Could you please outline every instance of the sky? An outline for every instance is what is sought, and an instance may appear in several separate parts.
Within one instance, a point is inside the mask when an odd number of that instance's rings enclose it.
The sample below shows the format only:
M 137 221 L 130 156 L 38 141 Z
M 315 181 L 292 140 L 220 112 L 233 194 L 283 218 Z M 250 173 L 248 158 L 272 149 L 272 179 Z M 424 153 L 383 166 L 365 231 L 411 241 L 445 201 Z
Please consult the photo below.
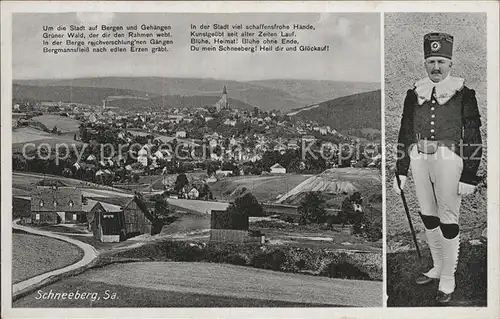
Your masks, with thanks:
M 241 81 L 275 79 L 298 79 L 366 82 L 380 82 L 380 49 L 380 16 L 376 13 L 247 13 L 216 14 L 194 13 L 18 13 L 13 16 L 13 78 L 18 80 L 23 79 L 49 79 L 114 76 L 146 76 L 220 79 Z M 42 52 L 42 26 L 64 24 L 84 25 L 105 24 L 109 25 L 152 24 L 168 24 L 172 26 L 174 45 L 170 52 L 160 54 L 142 53 L 89 53 L 85 54 L 65 53 L 55 55 Z M 297 39 L 301 44 L 322 46 L 327 44 L 331 49 L 327 52 L 190 52 L 189 24 L 199 25 L 201 23 L 255 24 L 308 23 L 315 25 L 316 31 L 302 33 Z

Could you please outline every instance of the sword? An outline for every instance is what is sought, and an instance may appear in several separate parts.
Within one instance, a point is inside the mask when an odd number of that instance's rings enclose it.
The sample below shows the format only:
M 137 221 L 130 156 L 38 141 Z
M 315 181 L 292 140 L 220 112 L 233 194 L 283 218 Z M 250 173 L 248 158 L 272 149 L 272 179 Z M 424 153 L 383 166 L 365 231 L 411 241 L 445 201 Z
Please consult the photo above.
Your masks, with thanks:
M 400 192 L 404 207 L 409 224 L 410 229 L 412 234 L 412 236 L 416 249 L 419 262 L 423 261 L 422 260 L 421 254 L 416 235 L 412 222 L 410 215 L 409 210 L 405 196 L 403 191 L 401 187 L 401 181 L 398 173 L 397 175 L 397 171 L 395 175 L 398 187 L 400 190 Z

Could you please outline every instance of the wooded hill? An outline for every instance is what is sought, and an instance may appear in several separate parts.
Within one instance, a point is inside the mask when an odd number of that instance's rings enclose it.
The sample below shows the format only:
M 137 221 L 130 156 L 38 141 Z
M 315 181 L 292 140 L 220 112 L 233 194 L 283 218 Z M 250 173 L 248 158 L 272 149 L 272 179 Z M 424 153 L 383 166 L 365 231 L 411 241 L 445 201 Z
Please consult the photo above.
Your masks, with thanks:
M 313 108 L 301 111 L 292 117 L 298 119 L 316 121 L 320 125 L 327 125 L 339 131 L 354 129 L 364 129 L 369 128 L 381 130 L 381 90 L 377 90 L 370 92 L 355 94 L 319 103 L 318 107 Z
M 15 80 L 13 84 L 48 87 L 63 87 L 100 89 L 105 88 L 138 92 L 142 92 L 142 96 L 146 94 L 157 96 L 209 96 L 220 97 L 223 87 L 226 86 L 228 91 L 228 97 L 259 108 L 264 111 L 275 110 L 288 111 L 312 104 L 351 94 L 369 91 L 381 86 L 377 83 L 326 81 L 302 80 L 286 80 L 280 79 L 244 82 L 240 81 L 192 78 L 142 77 L 96 77 L 90 78 L 43 80 Z M 89 95 L 96 94 L 90 90 Z

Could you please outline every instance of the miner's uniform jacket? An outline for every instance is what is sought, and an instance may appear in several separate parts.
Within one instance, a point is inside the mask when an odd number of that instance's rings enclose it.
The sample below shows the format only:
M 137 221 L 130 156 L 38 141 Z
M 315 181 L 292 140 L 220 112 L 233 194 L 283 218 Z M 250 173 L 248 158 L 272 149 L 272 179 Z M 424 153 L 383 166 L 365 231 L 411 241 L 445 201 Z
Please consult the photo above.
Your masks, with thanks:
M 480 129 L 481 121 L 476 98 L 475 91 L 463 85 L 444 104 L 440 104 L 434 89 L 429 100 L 419 103 L 419 97 L 416 88 L 408 90 L 405 98 L 400 130 L 398 138 L 398 150 L 399 156 L 397 162 L 397 174 L 406 176 L 410 166 L 410 149 L 413 144 L 418 143 L 419 139 L 438 142 L 440 144 L 449 148 L 463 159 L 463 167 L 460 178 L 460 182 L 476 185 L 478 181 L 476 175 L 480 162 L 482 151 L 482 143 Z

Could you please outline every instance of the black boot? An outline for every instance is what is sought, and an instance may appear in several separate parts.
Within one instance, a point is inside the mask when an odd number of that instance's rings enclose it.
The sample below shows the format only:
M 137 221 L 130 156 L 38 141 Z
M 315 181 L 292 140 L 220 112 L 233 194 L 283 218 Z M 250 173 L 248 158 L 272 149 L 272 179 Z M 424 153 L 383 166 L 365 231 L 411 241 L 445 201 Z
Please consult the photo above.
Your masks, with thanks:
M 432 278 L 425 275 L 425 274 L 421 274 L 416 278 L 415 283 L 418 285 L 425 285 L 430 283 L 437 279 L 436 278 Z
M 441 305 L 448 305 L 450 302 L 452 298 L 452 293 L 450 293 L 448 294 L 441 291 L 438 291 L 436 298 L 437 303 Z

